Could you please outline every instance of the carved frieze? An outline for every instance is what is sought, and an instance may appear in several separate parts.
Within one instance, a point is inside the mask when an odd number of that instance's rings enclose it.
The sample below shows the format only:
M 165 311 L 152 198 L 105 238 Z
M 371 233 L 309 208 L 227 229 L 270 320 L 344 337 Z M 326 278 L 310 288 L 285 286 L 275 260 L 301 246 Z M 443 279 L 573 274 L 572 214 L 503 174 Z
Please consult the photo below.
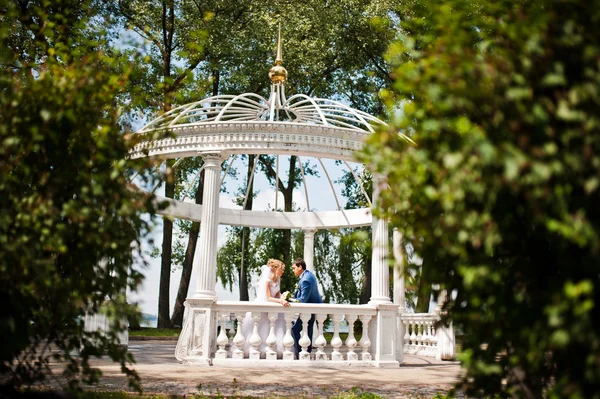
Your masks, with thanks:
M 325 157 L 333 157 L 345 160 L 353 160 L 353 152 L 360 149 L 367 132 L 344 128 L 329 126 L 321 126 L 276 122 L 248 123 L 213 123 L 174 128 L 169 130 L 177 137 L 151 140 L 137 144 L 131 152 L 131 158 L 145 157 L 145 150 L 151 156 L 167 155 L 171 157 L 199 152 L 212 151 L 230 153 L 246 152 L 257 153 L 295 153 Z

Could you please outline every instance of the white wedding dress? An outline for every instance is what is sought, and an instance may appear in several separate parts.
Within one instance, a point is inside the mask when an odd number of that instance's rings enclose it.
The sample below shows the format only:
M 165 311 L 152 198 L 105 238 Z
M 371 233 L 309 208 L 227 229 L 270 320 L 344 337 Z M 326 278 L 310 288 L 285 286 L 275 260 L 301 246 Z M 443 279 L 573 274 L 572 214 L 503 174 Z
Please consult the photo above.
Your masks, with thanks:
M 265 265 L 256 289 L 257 295 L 255 302 L 268 302 L 267 298 L 266 287 L 268 283 L 270 289 L 271 297 L 277 297 L 280 291 L 280 281 L 279 277 L 274 283 L 272 280 L 272 272 L 270 268 Z M 261 353 L 261 357 L 263 357 L 267 347 L 265 342 L 270 332 L 270 322 L 267 312 L 263 312 L 258 323 L 258 333 L 261 339 L 261 343 L 258 348 Z M 275 323 L 274 330 L 277 341 L 275 348 L 280 359 L 284 351 L 283 340 L 285 333 L 286 325 L 283 313 L 279 313 L 278 318 Z M 242 333 L 245 339 L 243 350 L 246 358 L 248 356 L 250 347 L 248 342 L 253 333 L 254 323 L 251 312 L 247 312 L 242 325 Z

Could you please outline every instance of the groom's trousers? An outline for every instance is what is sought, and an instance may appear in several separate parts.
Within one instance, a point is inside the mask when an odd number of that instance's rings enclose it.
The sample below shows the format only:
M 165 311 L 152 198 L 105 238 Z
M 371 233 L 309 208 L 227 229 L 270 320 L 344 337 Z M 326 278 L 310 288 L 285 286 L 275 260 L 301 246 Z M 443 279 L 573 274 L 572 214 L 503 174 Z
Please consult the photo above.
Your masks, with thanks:
M 292 335 L 294 339 L 294 357 L 296 360 L 299 359 L 299 354 L 301 350 L 299 343 L 301 332 L 303 327 L 303 323 L 299 316 L 292 328 Z M 315 319 L 315 314 L 311 314 L 311 317 L 308 322 L 308 326 L 307 330 L 308 336 L 311 341 L 307 349 L 310 354 L 312 351 L 312 344 L 313 330 Z

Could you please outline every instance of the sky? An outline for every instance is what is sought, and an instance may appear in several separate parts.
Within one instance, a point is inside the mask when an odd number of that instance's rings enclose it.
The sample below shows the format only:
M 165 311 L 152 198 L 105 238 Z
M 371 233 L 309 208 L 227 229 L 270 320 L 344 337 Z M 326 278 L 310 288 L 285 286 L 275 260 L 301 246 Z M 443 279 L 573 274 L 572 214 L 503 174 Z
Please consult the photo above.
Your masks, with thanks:
M 160 277 L 160 258 L 154 259 L 147 256 L 150 266 L 144 270 L 145 279 L 137 293 L 129 293 L 128 297 L 131 302 L 138 302 L 142 312 L 156 316 L 158 312 L 158 297 Z M 310 160 L 312 165 L 316 165 L 320 177 L 306 175 L 306 183 L 308 190 L 308 199 L 312 210 L 324 211 L 336 209 L 336 202 L 332 190 L 325 174 L 316 158 L 302 157 L 302 161 Z M 254 200 L 253 205 L 253 210 L 265 210 L 274 208 L 275 202 L 275 191 L 269 185 L 265 176 L 259 173 L 258 167 L 254 179 L 255 189 L 258 193 Z M 237 170 L 239 177 L 237 181 L 228 177 L 224 182 L 228 192 L 220 194 L 220 208 L 241 208 L 233 203 L 234 193 L 239 185 L 243 184 L 247 168 L 239 156 L 233 165 Z M 345 165 L 337 166 L 333 160 L 322 159 L 330 178 L 334 182 L 343 176 L 343 171 L 348 169 Z M 239 293 L 236 286 L 233 286 L 234 292 L 230 292 L 217 281 L 216 290 L 219 300 L 239 300 Z M 170 309 L 171 313 L 175 300 L 181 275 L 181 269 L 171 273 L 170 302 Z M 306 199 L 304 185 L 294 191 L 294 204 L 301 209 L 306 209 Z M 162 221 L 156 227 L 152 234 L 155 244 L 160 247 L 162 240 Z M 219 230 L 218 247 L 222 246 L 226 239 L 226 226 L 220 225 Z M 280 156 L 280 176 L 286 176 L 287 172 L 284 166 L 288 164 L 287 157 Z M 341 185 L 333 183 L 341 206 L 345 206 L 346 200 L 341 195 Z M 194 293 L 197 283 L 195 269 L 191 276 L 190 293 Z M 283 196 L 279 192 L 278 206 L 283 207 Z M 250 288 L 257 282 L 259 276 L 254 276 Z M 350 163 L 351 167 L 363 167 L 357 163 Z M 151 251 L 151 247 L 147 244 L 144 250 Z M 252 301 L 254 292 L 250 289 L 250 298 Z M 159 188 L 158 193 L 164 193 L 164 189 Z

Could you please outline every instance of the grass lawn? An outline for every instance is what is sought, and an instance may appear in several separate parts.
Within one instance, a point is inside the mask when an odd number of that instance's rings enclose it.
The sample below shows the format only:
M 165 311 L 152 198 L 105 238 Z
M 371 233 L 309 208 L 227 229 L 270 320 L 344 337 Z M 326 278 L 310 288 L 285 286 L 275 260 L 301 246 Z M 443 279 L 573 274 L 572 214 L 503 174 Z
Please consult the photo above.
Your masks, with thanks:
M 178 337 L 182 329 L 168 329 L 147 327 L 143 327 L 138 330 L 129 330 L 129 336 L 132 337 L 138 336 L 151 337 Z

